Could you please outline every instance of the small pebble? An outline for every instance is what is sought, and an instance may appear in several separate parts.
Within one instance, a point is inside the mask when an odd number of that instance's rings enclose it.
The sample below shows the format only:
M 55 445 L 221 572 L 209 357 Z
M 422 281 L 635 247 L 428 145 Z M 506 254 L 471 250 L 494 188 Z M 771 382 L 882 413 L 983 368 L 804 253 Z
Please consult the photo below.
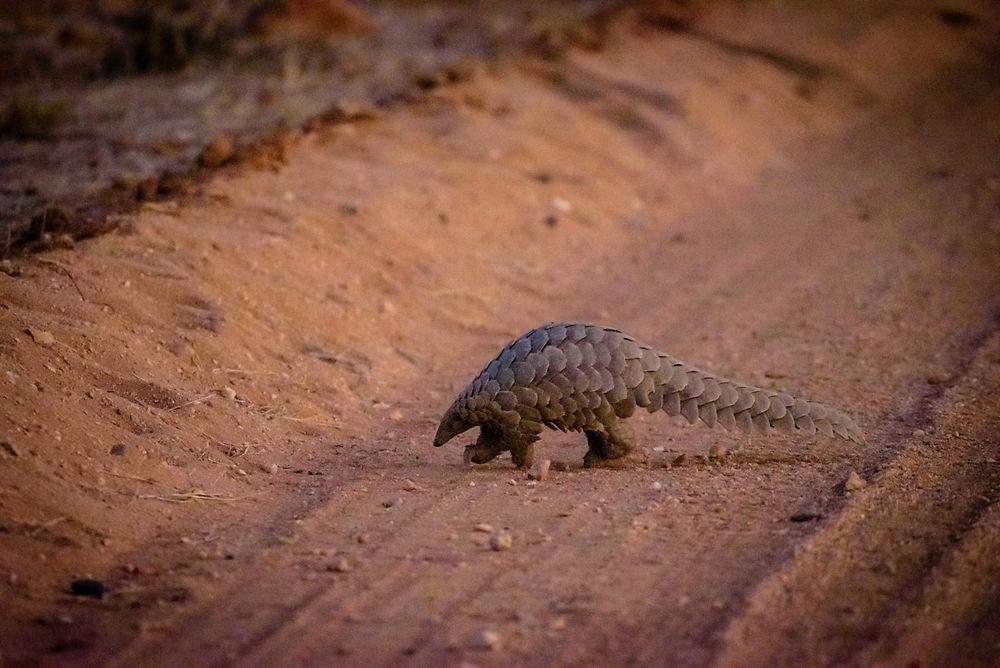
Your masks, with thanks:
M 403 483 L 402 488 L 405 491 L 416 491 L 420 489 L 418 485 L 414 481 L 410 479 L 406 479 Z
M 329 571 L 333 572 L 344 573 L 352 571 L 352 567 L 346 558 L 341 558 L 332 564 L 327 567 Z
M 527 475 L 530 480 L 541 481 L 546 478 L 551 464 L 551 461 L 547 459 L 535 459 Z
M 223 134 L 218 134 L 210 142 L 205 145 L 199 154 L 197 160 L 199 164 L 208 167 L 218 167 L 232 158 L 235 153 L 235 148 L 231 139 L 227 136 Z
M 538 622 L 537 618 L 531 612 L 524 610 L 516 610 L 514 613 L 514 619 L 518 622 L 527 626 L 537 626 Z
M 716 459 L 722 459 L 726 456 L 726 450 L 717 444 L 713 444 L 710 448 L 708 453 L 708 457 Z
M 230 401 L 234 401 L 237 397 L 236 391 L 232 388 L 228 386 L 225 386 L 219 390 L 219 394 L 224 398 Z
M 473 645 L 478 648 L 489 650 L 495 650 L 500 647 L 501 639 L 499 633 L 490 629 L 482 629 L 477 633 Z
M 0 441 L 0 449 L 6 452 L 12 456 L 16 457 L 20 455 L 19 450 L 11 443 L 7 441 Z
M 845 491 L 850 492 L 860 489 L 866 486 L 867 482 L 858 475 L 856 471 L 851 471 L 845 483 Z
M 325 115 L 324 119 L 333 122 L 341 122 L 354 121 L 373 120 L 378 118 L 379 111 L 371 104 L 363 100 L 344 99 L 337 102 Z
M 52 346 L 55 342 L 54 335 L 47 331 L 29 328 L 26 331 L 37 344 L 44 346 Z
M 266 467 L 265 470 L 266 472 L 271 474 L 275 474 L 278 472 L 279 468 L 277 464 L 276 463 L 272 463 Z
M 928 384 L 937 385 L 947 384 L 952 382 L 957 378 L 956 374 L 945 372 L 937 372 L 928 376 L 927 380 Z
M 481 523 L 477 524 L 473 527 L 474 531 L 486 533 L 493 533 L 494 527 L 487 523 Z
M 395 497 L 386 500 L 382 502 L 383 507 L 387 508 L 391 508 L 399 505 L 403 502 L 401 497 Z
M 509 549 L 512 545 L 512 537 L 510 533 L 503 530 L 492 533 L 489 540 L 490 548 L 494 551 L 504 551 Z
M 125 452 L 125 445 L 121 443 L 118 443 L 113 445 L 110 449 L 110 455 L 115 456 L 124 456 Z
M 685 453 L 681 453 L 672 460 L 671 465 L 675 467 L 681 466 L 686 463 L 687 458 Z
M 651 484 L 650 488 L 654 491 L 661 491 L 662 489 L 662 485 L 659 481 L 655 481 Z
M 104 591 L 104 586 L 102 582 L 91 579 L 78 579 L 71 582 L 71 591 L 73 595 L 99 599 L 103 597 Z

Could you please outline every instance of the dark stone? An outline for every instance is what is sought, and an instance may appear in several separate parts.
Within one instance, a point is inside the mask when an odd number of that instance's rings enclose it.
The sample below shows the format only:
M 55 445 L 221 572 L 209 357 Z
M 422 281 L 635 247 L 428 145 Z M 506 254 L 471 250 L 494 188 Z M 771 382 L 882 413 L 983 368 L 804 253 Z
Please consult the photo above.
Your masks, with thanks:
M 71 585 L 71 591 L 73 595 L 101 599 L 104 593 L 104 586 L 102 582 L 90 579 L 79 579 L 73 581 Z

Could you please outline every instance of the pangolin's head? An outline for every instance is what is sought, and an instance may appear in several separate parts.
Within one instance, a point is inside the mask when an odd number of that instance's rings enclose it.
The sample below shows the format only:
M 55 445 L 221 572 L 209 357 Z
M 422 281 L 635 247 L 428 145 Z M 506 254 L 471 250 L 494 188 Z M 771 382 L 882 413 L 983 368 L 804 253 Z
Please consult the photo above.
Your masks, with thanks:
M 434 439 L 434 447 L 440 447 L 456 436 L 477 425 L 471 422 L 465 417 L 466 411 L 460 410 L 459 401 L 455 401 L 448 409 L 442 418 Z

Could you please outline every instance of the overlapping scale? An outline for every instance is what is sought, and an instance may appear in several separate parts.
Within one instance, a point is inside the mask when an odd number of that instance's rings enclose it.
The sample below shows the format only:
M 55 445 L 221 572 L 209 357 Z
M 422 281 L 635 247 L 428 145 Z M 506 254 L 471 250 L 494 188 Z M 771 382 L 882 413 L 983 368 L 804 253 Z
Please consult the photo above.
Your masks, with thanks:
M 567 340 L 560 347 L 566 357 L 566 369 L 575 369 L 581 367 L 582 355 L 580 348 L 577 344 L 572 343 Z

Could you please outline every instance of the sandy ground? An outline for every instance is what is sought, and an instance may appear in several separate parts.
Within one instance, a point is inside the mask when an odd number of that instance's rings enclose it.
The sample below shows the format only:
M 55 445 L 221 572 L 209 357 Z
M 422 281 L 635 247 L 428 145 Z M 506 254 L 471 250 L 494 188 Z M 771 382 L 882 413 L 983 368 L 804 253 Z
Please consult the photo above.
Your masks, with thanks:
M 288 135 L 285 150 L 264 165 L 231 167 L 182 200 L 148 205 L 121 231 L 62 250 L 13 260 L 0 275 L 0 591 L 0 664 L 215 665 L 997 665 L 1000 660 L 1000 55 L 1000 10 L 992 1 L 961 0 L 944 12 L 924 2 L 832 3 L 717 3 L 679 15 L 630 10 L 616 14 L 603 49 L 572 49 L 560 62 L 528 59 L 489 68 L 377 118 Z M 505 459 L 467 470 L 460 460 L 464 438 L 437 450 L 430 445 L 438 419 L 453 397 L 509 338 L 551 320 L 590 320 L 618 326 L 701 368 L 838 406 L 857 418 L 868 438 L 864 447 L 831 438 L 744 437 L 656 415 L 633 417 L 641 446 L 619 469 L 582 470 L 583 438 L 549 432 L 540 454 L 568 466 L 535 483 Z M 103 582 L 104 597 L 73 596 L 69 585 L 81 577 Z M 480 523 L 510 532 L 511 549 L 494 552 Z M 843 484 L 854 470 L 868 485 L 849 493 Z

